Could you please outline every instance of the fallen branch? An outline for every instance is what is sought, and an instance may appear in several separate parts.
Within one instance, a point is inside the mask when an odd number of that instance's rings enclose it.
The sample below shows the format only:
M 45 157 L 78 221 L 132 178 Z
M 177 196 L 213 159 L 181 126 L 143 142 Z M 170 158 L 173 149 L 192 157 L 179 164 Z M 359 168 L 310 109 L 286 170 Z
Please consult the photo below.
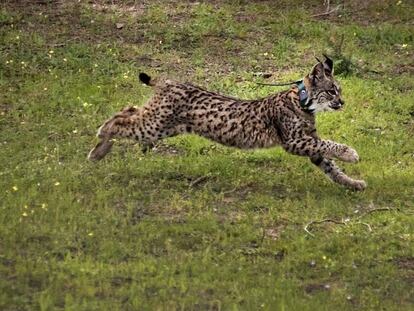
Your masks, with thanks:
M 315 236 L 314 234 L 310 232 L 310 226 L 314 225 L 315 224 L 319 224 L 329 222 L 342 225 L 353 224 L 358 224 L 363 225 L 367 228 L 369 232 L 372 232 L 373 230 L 370 224 L 365 222 L 359 221 L 356 220 L 358 220 L 365 216 L 376 212 L 391 211 L 395 210 L 395 209 L 388 207 L 383 207 L 379 208 L 373 208 L 368 210 L 357 217 L 354 218 L 346 218 L 345 220 L 341 221 L 336 220 L 327 218 L 327 219 L 312 221 L 308 223 L 304 226 L 304 231 L 308 234 L 313 237 Z M 358 222 L 351 223 L 353 219 Z

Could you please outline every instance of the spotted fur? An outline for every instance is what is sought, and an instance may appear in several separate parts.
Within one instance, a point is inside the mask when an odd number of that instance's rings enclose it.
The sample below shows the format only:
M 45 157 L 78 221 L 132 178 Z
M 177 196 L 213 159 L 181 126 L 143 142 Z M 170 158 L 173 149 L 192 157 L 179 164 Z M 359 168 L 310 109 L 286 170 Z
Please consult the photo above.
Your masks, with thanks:
M 183 83 L 167 80 L 155 82 L 146 74 L 140 74 L 140 81 L 155 87 L 155 95 L 142 108 L 127 107 L 104 123 L 98 131 L 99 143 L 89 154 L 89 160 L 100 160 L 110 151 L 114 138 L 131 138 L 141 143 L 144 149 L 161 139 L 184 133 L 194 133 L 225 145 L 246 149 L 259 148 L 267 148 L 280 145 L 289 153 L 307 157 L 333 181 L 354 190 L 363 190 L 366 186 L 365 181 L 352 179 L 343 173 L 334 162 L 334 158 L 347 162 L 357 162 L 359 158 L 357 152 L 350 147 L 328 140 L 319 139 L 315 125 L 315 113 L 339 109 L 344 105 L 339 84 L 333 79 L 333 62 L 327 57 L 323 63 L 319 61 L 303 80 L 308 97 L 304 105 L 300 104 L 297 84 L 289 89 L 263 99 L 253 100 L 243 100 L 208 91 L 188 83 Z

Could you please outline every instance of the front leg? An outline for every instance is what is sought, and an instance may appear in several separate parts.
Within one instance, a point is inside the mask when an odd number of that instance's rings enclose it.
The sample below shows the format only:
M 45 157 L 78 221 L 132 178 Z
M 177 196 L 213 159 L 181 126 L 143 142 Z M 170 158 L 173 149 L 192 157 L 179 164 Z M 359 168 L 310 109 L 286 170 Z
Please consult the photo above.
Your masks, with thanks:
M 330 159 L 332 158 L 336 158 L 345 162 L 349 162 L 354 163 L 359 161 L 359 157 L 356 151 L 351 147 L 328 140 L 322 140 L 316 137 L 308 136 L 303 137 L 290 139 L 285 140 L 282 144 L 285 150 L 289 152 L 297 155 L 306 156 L 313 158 L 321 157 Z
M 355 180 L 349 177 L 344 173 L 341 170 L 335 163 L 334 161 L 326 158 L 320 157 L 316 157 L 310 159 L 312 163 L 319 167 L 331 180 L 337 183 L 353 190 L 360 191 L 364 190 L 367 186 L 365 181 L 361 180 Z

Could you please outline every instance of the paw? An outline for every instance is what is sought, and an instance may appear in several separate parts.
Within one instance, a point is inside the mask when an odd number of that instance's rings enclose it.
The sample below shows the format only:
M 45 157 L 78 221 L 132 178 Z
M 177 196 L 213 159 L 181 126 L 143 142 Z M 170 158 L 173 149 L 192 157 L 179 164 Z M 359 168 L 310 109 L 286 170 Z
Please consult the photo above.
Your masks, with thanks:
M 352 148 L 345 146 L 345 149 L 343 153 L 339 155 L 338 154 L 338 159 L 339 159 L 345 162 L 355 163 L 359 161 L 359 156 L 357 152 Z
M 362 191 L 367 187 L 367 183 L 363 180 L 355 180 L 348 186 L 353 190 L 358 191 Z

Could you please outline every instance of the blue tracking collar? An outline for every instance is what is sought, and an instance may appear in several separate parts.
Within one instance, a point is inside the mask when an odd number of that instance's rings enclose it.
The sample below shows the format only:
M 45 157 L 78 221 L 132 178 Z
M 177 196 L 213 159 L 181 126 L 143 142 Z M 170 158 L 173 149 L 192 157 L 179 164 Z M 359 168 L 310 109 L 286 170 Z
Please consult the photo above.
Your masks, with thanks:
M 308 107 L 308 93 L 307 91 L 304 83 L 303 80 L 300 80 L 296 82 L 298 89 L 299 98 L 300 106 L 304 109 L 306 110 Z

